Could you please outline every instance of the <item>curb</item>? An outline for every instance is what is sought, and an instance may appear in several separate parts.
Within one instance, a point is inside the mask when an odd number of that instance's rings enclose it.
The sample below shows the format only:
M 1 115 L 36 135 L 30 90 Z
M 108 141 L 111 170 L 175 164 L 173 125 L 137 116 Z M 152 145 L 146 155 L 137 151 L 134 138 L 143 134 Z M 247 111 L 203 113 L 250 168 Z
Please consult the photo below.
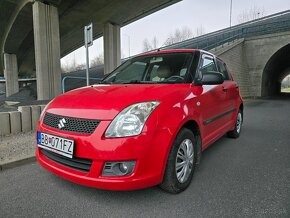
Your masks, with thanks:
M 2 163 L 0 163 L 0 171 L 3 171 L 4 170 L 13 168 L 19 166 L 29 163 L 34 162 L 36 159 L 35 155 L 30 155 L 32 156 L 28 156 L 12 160 L 7 161 Z

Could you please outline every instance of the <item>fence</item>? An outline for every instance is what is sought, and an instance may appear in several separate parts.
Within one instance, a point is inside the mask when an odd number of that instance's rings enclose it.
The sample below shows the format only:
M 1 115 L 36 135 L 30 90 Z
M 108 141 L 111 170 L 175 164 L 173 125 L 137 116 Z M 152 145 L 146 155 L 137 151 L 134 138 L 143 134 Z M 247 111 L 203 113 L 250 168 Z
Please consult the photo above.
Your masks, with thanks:
M 268 34 L 290 31 L 290 10 L 285 11 L 265 17 L 228 28 L 214 32 L 190 39 L 177 43 L 160 48 L 162 49 L 198 49 L 209 50 L 225 43 L 233 41 L 237 39 Z

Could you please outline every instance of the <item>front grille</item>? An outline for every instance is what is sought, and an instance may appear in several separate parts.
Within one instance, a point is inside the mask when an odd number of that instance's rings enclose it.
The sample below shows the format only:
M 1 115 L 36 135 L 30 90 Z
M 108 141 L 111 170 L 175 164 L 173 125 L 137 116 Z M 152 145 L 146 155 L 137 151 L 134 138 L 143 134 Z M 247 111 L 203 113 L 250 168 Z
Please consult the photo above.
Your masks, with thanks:
M 60 155 L 44 149 L 41 149 L 41 152 L 48 158 L 58 163 L 80 171 L 89 172 L 92 164 L 92 160 L 89 159 L 77 158 L 76 157 L 70 158 Z
M 99 120 L 86 119 L 82 118 L 78 118 L 63 116 L 53 114 L 49 113 L 46 113 L 44 119 L 43 123 L 47 126 L 60 130 L 85 134 L 92 134 L 100 122 Z

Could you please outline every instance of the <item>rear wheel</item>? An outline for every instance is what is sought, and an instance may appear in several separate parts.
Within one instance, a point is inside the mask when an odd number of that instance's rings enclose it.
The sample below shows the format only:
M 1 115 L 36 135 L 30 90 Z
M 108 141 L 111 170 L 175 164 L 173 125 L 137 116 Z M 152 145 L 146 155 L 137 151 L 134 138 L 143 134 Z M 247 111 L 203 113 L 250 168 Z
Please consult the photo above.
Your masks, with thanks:
M 241 132 L 243 120 L 243 114 L 241 110 L 239 110 L 239 111 L 236 118 L 235 129 L 231 131 L 230 130 L 227 134 L 228 137 L 233 138 L 238 138 Z
M 195 167 L 196 159 L 196 143 L 194 135 L 189 129 L 183 128 L 178 134 L 172 146 L 168 159 L 167 164 L 162 183 L 160 185 L 161 188 L 166 191 L 172 193 L 178 193 L 184 190 L 190 185 Z

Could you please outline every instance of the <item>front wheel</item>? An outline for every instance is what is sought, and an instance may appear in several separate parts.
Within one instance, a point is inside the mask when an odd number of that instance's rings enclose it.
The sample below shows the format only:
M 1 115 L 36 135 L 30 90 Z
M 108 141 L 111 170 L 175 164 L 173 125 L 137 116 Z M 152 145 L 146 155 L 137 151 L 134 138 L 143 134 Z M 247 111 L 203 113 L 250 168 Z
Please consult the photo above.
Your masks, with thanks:
M 168 159 L 167 164 L 162 183 L 160 185 L 161 188 L 166 191 L 174 194 L 182 192 L 184 190 L 190 185 L 195 167 L 196 159 L 196 143 L 194 134 L 189 129 L 183 128 L 178 134 L 172 146 Z
M 230 130 L 227 134 L 228 137 L 233 138 L 238 138 L 241 132 L 243 120 L 243 114 L 241 110 L 239 110 L 236 118 L 235 129 L 231 131 Z

